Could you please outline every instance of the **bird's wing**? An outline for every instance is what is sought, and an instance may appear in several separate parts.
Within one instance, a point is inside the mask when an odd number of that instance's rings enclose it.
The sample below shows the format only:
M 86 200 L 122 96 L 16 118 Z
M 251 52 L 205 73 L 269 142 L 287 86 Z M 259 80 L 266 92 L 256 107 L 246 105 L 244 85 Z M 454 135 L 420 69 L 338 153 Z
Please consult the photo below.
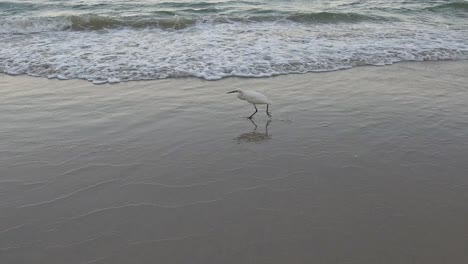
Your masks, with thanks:
M 244 96 L 247 101 L 254 104 L 271 104 L 271 100 L 270 100 L 264 95 L 258 92 L 254 91 L 244 91 Z

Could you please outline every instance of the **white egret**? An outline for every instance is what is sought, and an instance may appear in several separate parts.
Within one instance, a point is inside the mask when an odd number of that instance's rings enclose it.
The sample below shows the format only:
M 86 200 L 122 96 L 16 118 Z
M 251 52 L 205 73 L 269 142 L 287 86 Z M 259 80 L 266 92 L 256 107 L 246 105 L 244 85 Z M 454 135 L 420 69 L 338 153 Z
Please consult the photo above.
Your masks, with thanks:
M 252 115 L 247 118 L 251 119 L 258 111 L 258 110 L 256 106 L 258 104 L 265 104 L 267 105 L 266 112 L 269 117 L 271 117 L 271 115 L 269 111 L 268 112 L 269 107 L 269 103 L 270 105 L 272 103 L 270 99 L 269 99 L 264 95 L 258 92 L 254 91 L 246 91 L 239 89 L 240 90 L 236 90 L 229 92 L 228 93 L 228 94 L 233 93 L 238 93 L 238 98 L 242 100 L 245 100 L 254 105 L 255 109 L 255 111 Z

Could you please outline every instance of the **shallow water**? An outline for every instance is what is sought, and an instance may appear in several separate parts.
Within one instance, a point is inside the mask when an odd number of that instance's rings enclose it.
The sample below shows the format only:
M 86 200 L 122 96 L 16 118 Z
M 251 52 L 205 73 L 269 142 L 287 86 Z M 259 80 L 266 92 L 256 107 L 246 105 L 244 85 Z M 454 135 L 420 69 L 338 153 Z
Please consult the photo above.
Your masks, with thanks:
M 234 263 L 466 263 L 468 180 L 468 144 L 467 66 L 466 62 L 447 63 L 400 64 L 382 68 L 368 67 L 330 73 L 284 76 L 271 79 L 228 79 L 217 82 L 208 82 L 195 79 L 166 80 L 99 86 L 80 81 L 53 81 L 35 78 L 0 76 L 0 263 L 46 263 Z M 244 118 L 254 109 L 225 91 L 252 86 L 273 98 L 273 118 L 269 121 L 262 107 L 253 122 Z

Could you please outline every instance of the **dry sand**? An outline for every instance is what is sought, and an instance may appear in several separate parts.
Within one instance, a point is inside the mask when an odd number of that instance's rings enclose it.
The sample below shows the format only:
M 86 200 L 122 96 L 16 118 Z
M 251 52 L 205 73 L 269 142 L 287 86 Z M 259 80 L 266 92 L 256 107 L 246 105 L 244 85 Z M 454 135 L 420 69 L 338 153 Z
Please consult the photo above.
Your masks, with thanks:
M 372 264 L 419 263 L 423 264 L 468 263 L 468 61 L 452 62 L 403 63 L 382 67 L 361 67 L 344 71 L 252 79 L 233 78 L 212 82 L 192 78 L 135 82 L 97 86 L 82 80 L 60 81 L 29 77 L 0 75 L 0 264 L 146 263 L 236 263 L 343 263 Z M 253 112 L 254 107 L 225 92 L 239 88 L 260 90 L 272 99 L 273 118 L 269 122 L 262 106 L 253 123 L 245 118 Z

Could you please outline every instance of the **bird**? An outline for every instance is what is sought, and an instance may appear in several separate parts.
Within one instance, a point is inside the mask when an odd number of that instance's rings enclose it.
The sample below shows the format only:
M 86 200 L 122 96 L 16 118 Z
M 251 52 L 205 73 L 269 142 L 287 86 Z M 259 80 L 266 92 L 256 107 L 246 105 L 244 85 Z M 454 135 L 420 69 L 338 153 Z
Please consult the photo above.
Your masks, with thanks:
M 237 97 L 242 100 L 245 100 L 250 103 L 254 105 L 255 111 L 255 112 L 247 118 L 251 119 L 258 111 L 256 105 L 265 104 L 267 105 L 266 112 L 269 117 L 271 117 L 271 113 L 269 111 L 269 105 L 273 102 L 264 95 L 256 91 L 247 91 L 240 89 L 232 91 L 231 91 L 226 94 L 234 93 L 238 93 Z

